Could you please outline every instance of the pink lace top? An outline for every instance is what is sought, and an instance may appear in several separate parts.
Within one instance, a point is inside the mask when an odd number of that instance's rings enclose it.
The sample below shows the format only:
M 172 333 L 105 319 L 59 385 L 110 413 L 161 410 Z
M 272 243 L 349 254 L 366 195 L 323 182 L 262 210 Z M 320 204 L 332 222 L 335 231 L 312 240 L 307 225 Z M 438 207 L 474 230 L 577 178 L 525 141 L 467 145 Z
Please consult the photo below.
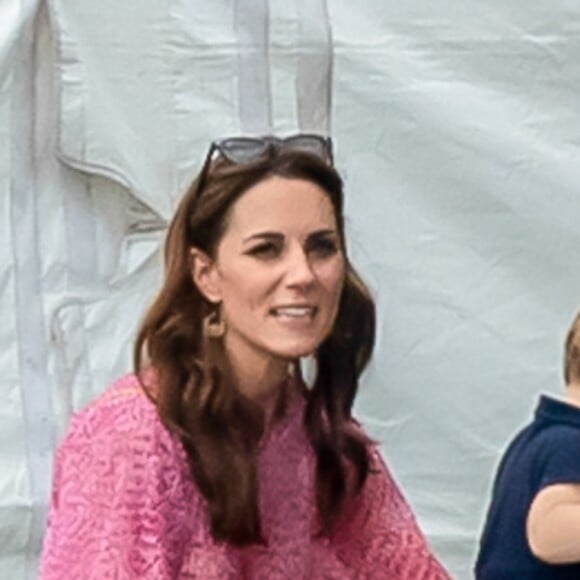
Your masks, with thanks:
M 261 446 L 259 467 L 261 524 L 267 545 L 238 549 L 212 540 L 204 500 L 190 478 L 186 456 L 180 444 L 162 425 L 151 402 L 142 393 L 133 375 L 118 380 L 99 398 L 73 419 L 69 432 L 57 452 L 48 527 L 45 537 L 40 573 L 41 580 L 130 580 L 134 579 L 273 580 L 441 580 L 450 578 L 429 550 L 409 508 L 376 450 L 371 457 L 378 473 L 370 474 L 363 490 L 347 512 L 348 516 L 332 538 L 315 538 L 314 456 L 302 425 L 303 401 L 296 402 L 282 420 L 276 423 Z

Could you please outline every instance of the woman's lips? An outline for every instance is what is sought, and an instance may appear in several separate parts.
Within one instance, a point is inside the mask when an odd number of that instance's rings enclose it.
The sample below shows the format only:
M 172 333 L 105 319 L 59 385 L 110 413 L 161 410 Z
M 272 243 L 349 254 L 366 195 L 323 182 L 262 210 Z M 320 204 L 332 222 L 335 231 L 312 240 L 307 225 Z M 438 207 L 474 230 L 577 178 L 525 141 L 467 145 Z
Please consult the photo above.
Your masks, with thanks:
M 298 329 L 305 328 L 311 325 L 318 311 L 318 307 L 297 308 L 299 307 L 282 307 L 282 308 L 271 309 L 271 314 L 279 323 L 284 325 L 285 327 Z

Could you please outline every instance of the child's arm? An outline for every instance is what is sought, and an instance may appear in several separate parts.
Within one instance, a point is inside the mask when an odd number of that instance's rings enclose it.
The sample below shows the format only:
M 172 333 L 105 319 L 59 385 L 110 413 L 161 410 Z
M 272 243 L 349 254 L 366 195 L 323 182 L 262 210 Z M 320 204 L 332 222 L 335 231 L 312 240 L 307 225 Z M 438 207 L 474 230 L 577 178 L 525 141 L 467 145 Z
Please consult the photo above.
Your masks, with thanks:
M 560 564 L 580 562 L 580 484 L 567 483 L 550 485 L 539 492 L 534 499 L 529 510 L 526 525 L 526 534 L 530 549 L 538 559 L 550 564 Z

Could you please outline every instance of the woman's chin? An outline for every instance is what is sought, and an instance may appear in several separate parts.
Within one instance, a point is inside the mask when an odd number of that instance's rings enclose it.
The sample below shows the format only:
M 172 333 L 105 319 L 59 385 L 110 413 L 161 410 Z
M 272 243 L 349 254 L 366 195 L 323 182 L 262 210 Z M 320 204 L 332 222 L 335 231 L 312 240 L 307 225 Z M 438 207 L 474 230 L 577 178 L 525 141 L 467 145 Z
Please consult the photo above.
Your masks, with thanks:
M 310 356 L 315 351 L 319 344 L 319 342 L 314 343 L 289 345 L 283 347 L 279 346 L 279 347 L 271 350 L 272 354 L 279 358 L 289 361 L 289 362 L 298 358 Z

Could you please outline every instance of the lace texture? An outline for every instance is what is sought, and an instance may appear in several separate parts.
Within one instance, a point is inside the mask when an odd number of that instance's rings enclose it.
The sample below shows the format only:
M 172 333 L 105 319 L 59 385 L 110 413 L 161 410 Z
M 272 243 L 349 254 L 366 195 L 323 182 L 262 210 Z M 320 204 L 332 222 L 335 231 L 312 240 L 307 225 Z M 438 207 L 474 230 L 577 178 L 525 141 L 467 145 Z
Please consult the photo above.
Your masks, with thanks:
M 133 374 L 117 380 L 102 396 L 73 418 L 69 431 L 56 453 L 52 496 L 40 570 L 40 580 L 129 580 L 140 579 L 163 580 L 183 579 L 212 580 L 446 580 L 450 578 L 431 553 L 408 506 L 377 451 L 372 452 L 373 471 L 357 499 L 348 505 L 340 525 L 332 538 L 315 538 L 316 516 L 314 489 L 315 458 L 302 425 L 303 402 L 297 402 L 261 445 L 259 468 L 261 517 L 267 547 L 234 548 L 212 540 L 204 500 L 190 478 L 186 455 L 179 442 L 163 427 L 151 402 L 143 395 Z

